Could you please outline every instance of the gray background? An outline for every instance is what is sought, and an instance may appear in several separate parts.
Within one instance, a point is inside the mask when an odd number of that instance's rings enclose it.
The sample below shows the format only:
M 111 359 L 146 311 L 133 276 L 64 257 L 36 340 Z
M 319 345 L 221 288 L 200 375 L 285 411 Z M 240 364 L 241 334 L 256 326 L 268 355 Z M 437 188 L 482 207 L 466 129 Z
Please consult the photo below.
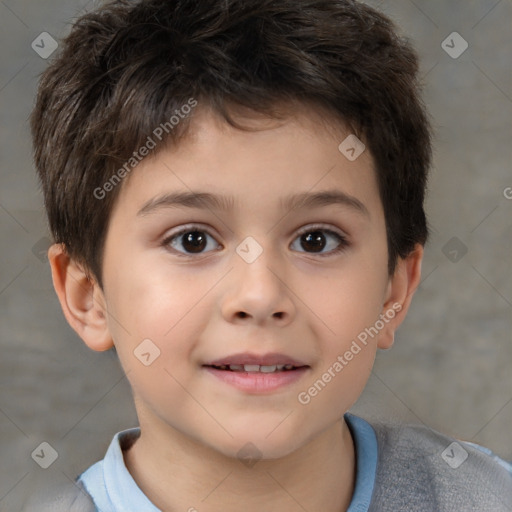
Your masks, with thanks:
M 455 437 L 486 445 L 504 458 L 512 461 L 512 314 L 512 201 L 505 196 L 512 184 L 512 147 L 511 0 L 451 1 L 399 0 L 390 2 L 372 2 L 397 21 L 404 33 L 413 39 L 422 59 L 425 96 L 435 127 L 435 157 L 427 206 L 432 231 L 423 266 L 423 281 L 392 350 L 379 353 L 369 385 L 353 411 L 366 417 L 423 423 Z M 52 286 L 49 265 L 36 249 L 46 247 L 47 227 L 32 161 L 27 119 L 33 104 L 38 75 L 48 63 L 32 50 L 31 43 L 44 30 L 57 39 L 68 32 L 70 18 L 93 7 L 95 2 L 75 1 L 0 0 L 1 55 L 0 80 L 1 143 L 0 214 L 0 511 L 17 511 L 36 482 L 68 481 L 101 457 L 115 432 L 137 424 L 128 385 L 113 354 L 95 353 L 86 348 L 65 321 Z M 53 445 L 59 456 L 49 469 L 42 470 L 30 455 L 43 440 Z M 451 58 L 440 45 L 455 30 L 470 46 L 459 58 Z

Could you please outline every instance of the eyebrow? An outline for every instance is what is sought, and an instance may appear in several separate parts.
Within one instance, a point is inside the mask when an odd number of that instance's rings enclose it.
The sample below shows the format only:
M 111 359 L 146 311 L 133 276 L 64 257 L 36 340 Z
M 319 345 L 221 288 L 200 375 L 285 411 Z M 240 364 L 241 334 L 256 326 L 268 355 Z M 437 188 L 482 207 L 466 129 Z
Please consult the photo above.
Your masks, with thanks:
M 146 202 L 138 212 L 136 216 L 144 216 L 162 209 L 184 207 L 189 208 L 219 210 L 227 211 L 232 209 L 235 203 L 234 197 L 217 195 L 206 192 L 176 192 L 174 193 L 167 193 L 153 198 Z M 287 211 L 298 209 L 310 209 L 337 204 L 347 207 L 359 213 L 369 217 L 369 212 L 365 205 L 358 199 L 352 196 L 338 190 L 327 190 L 314 193 L 306 192 L 285 197 L 280 200 L 280 208 Z

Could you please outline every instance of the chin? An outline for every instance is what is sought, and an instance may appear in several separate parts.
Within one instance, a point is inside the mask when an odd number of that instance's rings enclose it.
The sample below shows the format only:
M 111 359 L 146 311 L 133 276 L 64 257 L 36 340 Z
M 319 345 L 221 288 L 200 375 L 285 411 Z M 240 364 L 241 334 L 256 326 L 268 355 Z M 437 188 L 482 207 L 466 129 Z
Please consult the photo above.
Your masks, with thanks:
M 229 446 L 217 446 L 216 449 L 227 457 L 236 458 L 243 462 L 245 459 L 257 461 L 258 460 L 272 460 L 284 458 L 299 448 L 300 444 L 297 439 L 291 432 L 283 430 L 279 436 L 275 430 L 275 425 L 272 428 L 259 430 L 252 428 L 245 431 L 246 432 L 239 431 L 236 435 L 233 431 L 234 438 L 229 440 Z

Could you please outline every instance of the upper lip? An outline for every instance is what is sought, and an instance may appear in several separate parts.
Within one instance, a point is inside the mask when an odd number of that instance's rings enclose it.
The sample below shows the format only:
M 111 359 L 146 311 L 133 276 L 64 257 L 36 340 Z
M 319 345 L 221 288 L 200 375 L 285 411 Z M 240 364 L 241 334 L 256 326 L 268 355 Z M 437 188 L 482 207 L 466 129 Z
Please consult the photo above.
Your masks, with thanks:
M 270 353 L 261 355 L 250 353 L 240 353 L 223 357 L 204 364 L 204 366 L 242 365 L 258 365 L 262 366 L 283 365 L 292 365 L 297 367 L 308 366 L 303 362 L 286 355 L 278 353 Z

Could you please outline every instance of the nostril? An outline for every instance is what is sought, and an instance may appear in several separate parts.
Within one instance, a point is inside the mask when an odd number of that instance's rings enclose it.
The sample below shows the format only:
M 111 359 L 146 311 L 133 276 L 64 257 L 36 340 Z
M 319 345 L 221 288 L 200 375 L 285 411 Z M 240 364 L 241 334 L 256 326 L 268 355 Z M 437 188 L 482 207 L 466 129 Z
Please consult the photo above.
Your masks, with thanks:
M 246 318 L 244 317 L 249 316 L 244 312 L 242 311 L 238 313 L 238 316 L 241 318 Z

